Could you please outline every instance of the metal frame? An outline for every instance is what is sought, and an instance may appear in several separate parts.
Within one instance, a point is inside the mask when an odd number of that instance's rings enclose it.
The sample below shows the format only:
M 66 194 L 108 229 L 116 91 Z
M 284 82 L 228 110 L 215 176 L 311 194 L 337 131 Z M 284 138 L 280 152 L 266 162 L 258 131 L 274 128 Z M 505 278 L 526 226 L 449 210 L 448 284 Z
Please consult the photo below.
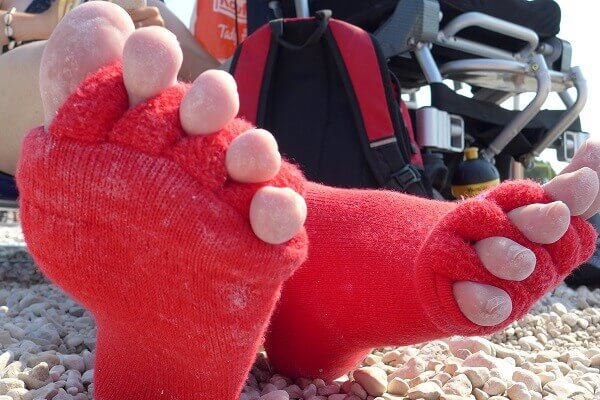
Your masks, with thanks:
M 477 12 L 468 12 L 455 18 L 446 25 L 439 33 L 436 42 L 436 44 L 488 58 L 513 59 L 524 59 L 531 55 L 537 48 L 539 43 L 539 39 L 536 33 L 528 28 L 481 13 Z M 507 36 L 522 40 L 528 43 L 519 53 L 515 54 L 483 44 L 460 38 L 456 36 L 459 32 L 470 27 L 478 27 Z
M 563 61 L 560 71 L 550 70 L 546 64 L 546 56 L 552 61 L 561 45 L 570 63 L 570 45 L 567 41 L 561 44 L 541 43 L 536 33 L 528 28 L 478 12 L 468 12 L 455 18 L 439 31 L 434 40 L 427 33 L 420 37 L 412 31 L 410 37 L 402 38 L 407 44 L 407 49 L 413 53 L 419 64 L 428 83 L 440 82 L 462 73 L 502 73 L 535 80 L 536 87 L 532 90 L 524 84 L 522 91 L 508 91 L 489 88 L 481 95 L 497 103 L 521 92 L 532 91 L 536 93 L 534 98 L 503 130 L 499 135 L 482 154 L 490 159 L 501 152 L 505 147 L 538 113 L 550 92 L 558 92 L 566 108 L 564 115 L 537 146 L 532 153 L 522 158 L 521 162 L 526 166 L 546 148 L 554 143 L 576 119 L 586 104 L 588 92 L 587 84 L 580 69 L 576 67 L 572 68 Z M 514 53 L 460 37 L 460 32 L 471 27 L 476 27 L 524 41 L 526 45 L 519 51 Z M 433 44 L 471 54 L 485 59 L 468 59 L 449 62 L 439 67 L 432 55 L 431 50 Z M 309 0 L 295 0 L 297 15 L 306 17 L 310 15 Z M 403 7 L 419 9 L 427 0 L 402 0 Z M 578 92 L 576 100 L 571 99 L 566 90 L 574 86 Z M 438 21 L 428 21 L 429 26 Z M 421 18 L 433 18 L 424 14 Z M 575 139 L 574 146 L 578 144 Z

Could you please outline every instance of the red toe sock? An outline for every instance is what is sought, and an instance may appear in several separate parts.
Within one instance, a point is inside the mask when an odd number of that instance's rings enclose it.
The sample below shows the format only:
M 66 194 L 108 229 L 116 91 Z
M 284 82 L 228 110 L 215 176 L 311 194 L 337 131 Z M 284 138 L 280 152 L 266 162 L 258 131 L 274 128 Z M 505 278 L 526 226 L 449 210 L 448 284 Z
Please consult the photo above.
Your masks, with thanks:
M 504 184 L 488 193 L 486 197 L 457 203 L 433 201 L 392 192 L 338 189 L 311 184 L 307 192 L 308 218 L 306 226 L 310 241 L 308 261 L 285 283 L 280 302 L 272 319 L 265 346 L 272 364 L 283 375 L 334 379 L 354 368 L 373 347 L 412 344 L 453 335 L 478 335 L 492 332 L 523 316 L 538 298 L 555 286 L 575 267 L 592 254 L 596 235 L 592 227 L 580 218 L 573 218 L 568 232 L 555 244 L 543 246 L 529 242 L 510 222 L 505 213 L 515 208 L 532 203 L 550 201 L 540 186 L 531 182 L 513 182 Z M 465 280 L 479 282 L 500 287 L 510 294 L 513 304 L 513 313 L 504 324 L 492 327 L 481 327 L 470 322 L 460 311 L 452 293 L 452 283 Z M 533 250 L 538 258 L 535 273 L 522 282 L 504 281 L 490 274 L 480 262 L 471 244 L 482 239 L 494 236 L 507 237 Z
M 179 124 L 178 107 L 186 87 L 179 85 L 129 111 L 119 66 L 112 66 L 90 76 L 60 110 L 48 132 L 38 127 L 26 137 L 18 173 L 23 227 L 28 246 L 44 273 L 94 314 L 98 329 L 95 369 L 95 398 L 99 400 L 145 399 L 236 399 L 255 357 L 283 282 L 305 258 L 307 241 L 304 230 L 285 245 L 273 246 L 260 241 L 252 232 L 248 219 L 248 201 L 259 186 L 234 184 L 227 180 L 224 161 L 226 147 L 233 137 L 250 126 L 236 120 L 221 131 L 206 137 L 186 137 Z M 274 184 L 302 190 L 303 178 L 286 163 Z

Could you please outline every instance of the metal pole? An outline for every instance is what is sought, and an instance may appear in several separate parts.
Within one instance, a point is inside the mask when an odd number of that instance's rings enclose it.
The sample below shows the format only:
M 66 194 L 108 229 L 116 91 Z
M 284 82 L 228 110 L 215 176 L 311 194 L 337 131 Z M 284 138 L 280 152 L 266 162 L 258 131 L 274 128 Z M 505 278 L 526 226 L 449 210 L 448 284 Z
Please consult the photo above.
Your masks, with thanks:
M 304 18 L 309 17 L 310 15 L 308 0 L 295 0 L 295 5 L 297 17 Z

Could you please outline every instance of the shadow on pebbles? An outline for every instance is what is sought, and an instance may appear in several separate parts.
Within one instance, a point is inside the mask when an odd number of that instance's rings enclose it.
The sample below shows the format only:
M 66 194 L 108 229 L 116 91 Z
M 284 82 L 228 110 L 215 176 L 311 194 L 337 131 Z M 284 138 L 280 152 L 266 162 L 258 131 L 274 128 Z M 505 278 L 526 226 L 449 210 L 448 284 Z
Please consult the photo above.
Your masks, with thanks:
M 519 400 L 600 399 L 600 290 L 592 291 L 582 287 L 575 291 L 562 286 L 540 301 L 524 319 L 490 337 L 456 337 L 405 347 L 375 349 L 364 361 L 361 367 L 332 382 L 325 382 L 319 379 L 290 379 L 273 373 L 264 354 L 259 353 L 241 395 L 240 400 L 281 400 L 294 399 L 317 400 L 390 400 L 411 399 L 468 400 Z M 93 366 L 95 343 L 95 324 L 90 314 L 52 285 L 37 271 L 25 248 L 18 225 L 0 225 L 0 400 L 84 400 L 93 398 Z

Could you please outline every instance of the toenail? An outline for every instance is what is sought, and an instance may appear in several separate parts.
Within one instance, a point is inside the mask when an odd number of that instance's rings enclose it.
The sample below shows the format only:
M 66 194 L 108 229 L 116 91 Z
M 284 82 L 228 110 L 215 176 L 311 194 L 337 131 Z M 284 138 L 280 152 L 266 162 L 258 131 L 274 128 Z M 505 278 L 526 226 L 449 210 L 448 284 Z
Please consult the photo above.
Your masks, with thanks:
M 504 308 L 507 304 L 506 298 L 505 298 L 501 296 L 495 296 L 487 301 L 484 309 L 487 313 L 492 314 L 496 313 Z

